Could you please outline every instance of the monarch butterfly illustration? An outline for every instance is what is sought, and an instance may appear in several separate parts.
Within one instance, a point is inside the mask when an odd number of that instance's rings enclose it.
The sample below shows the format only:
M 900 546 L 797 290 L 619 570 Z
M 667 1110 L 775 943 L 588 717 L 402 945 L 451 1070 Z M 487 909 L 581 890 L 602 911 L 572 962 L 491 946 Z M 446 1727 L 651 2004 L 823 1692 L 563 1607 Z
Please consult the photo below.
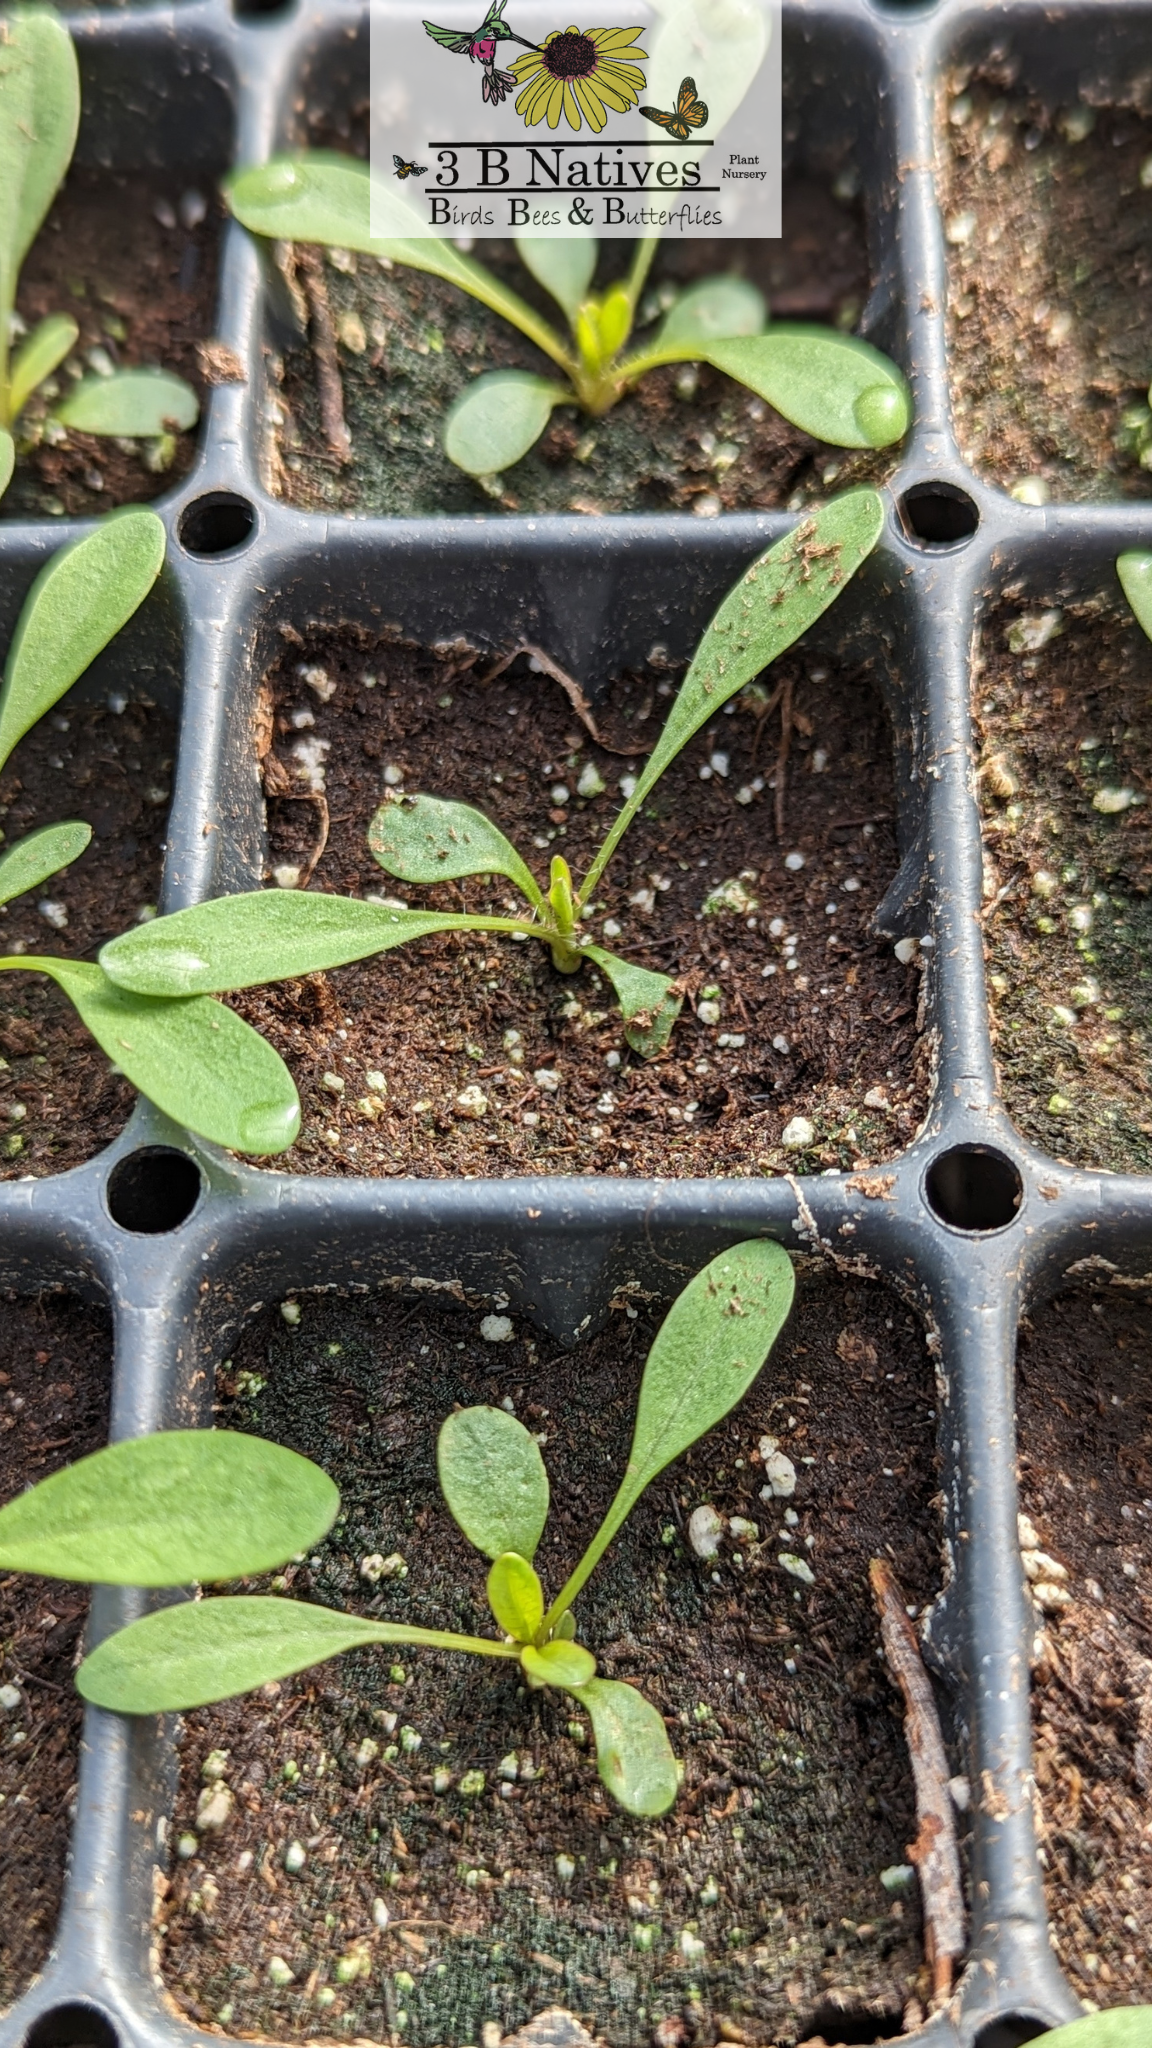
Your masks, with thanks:
M 682 81 L 678 92 L 675 112 L 668 112 L 645 106 L 638 108 L 639 113 L 681 141 L 689 141 L 690 131 L 704 126 L 708 119 L 708 106 L 698 98 L 695 80 L 687 75 Z
M 406 179 L 411 176 L 422 177 L 427 173 L 427 166 L 421 166 L 412 161 L 405 162 L 398 154 L 393 153 L 393 159 L 396 175 L 402 180 Z

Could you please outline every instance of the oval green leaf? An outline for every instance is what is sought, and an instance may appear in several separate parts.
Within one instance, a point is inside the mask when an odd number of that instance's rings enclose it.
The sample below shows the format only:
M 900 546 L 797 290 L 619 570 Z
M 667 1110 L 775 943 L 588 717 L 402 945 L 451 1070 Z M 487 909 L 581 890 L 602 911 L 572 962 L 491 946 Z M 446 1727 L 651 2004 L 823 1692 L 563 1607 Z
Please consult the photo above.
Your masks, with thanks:
M 208 997 L 168 1000 L 138 996 L 115 986 L 96 965 L 30 955 L 19 964 L 49 973 L 69 998 L 88 1030 L 134 1085 L 169 1117 L 202 1137 L 233 1150 L 258 1155 L 278 1154 L 294 1142 L 300 1127 L 300 1104 L 291 1075 L 275 1050 L 236 1013 Z
M 120 370 L 109 376 L 94 375 L 80 381 L 55 409 L 55 416 L 63 425 L 93 434 L 142 438 L 192 429 L 199 417 L 199 402 L 194 389 L 181 378 L 157 367 Z
M 496 872 L 509 878 L 534 907 L 543 907 L 543 894 L 517 850 L 485 815 L 467 804 L 419 794 L 386 801 L 373 816 L 368 833 L 369 848 L 379 865 L 397 878 L 413 883 L 422 884 Z
M 1130 550 L 1116 559 L 1116 570 L 1126 598 L 1136 618 L 1146 635 L 1152 640 L 1152 553 Z
M 11 479 L 13 473 L 15 460 L 15 446 L 12 435 L 0 426 L 0 497 L 2 497 Z
M 49 377 L 75 344 L 79 335 L 79 326 L 70 314 L 54 314 L 40 321 L 13 356 L 9 382 L 10 417 L 16 419 L 29 398 L 44 380 Z
M 542 435 L 554 404 L 571 401 L 572 394 L 544 378 L 516 370 L 499 370 L 481 375 L 459 395 L 450 408 L 444 427 L 444 449 L 452 463 L 473 476 L 493 475 L 517 463 Z
M 571 323 L 588 293 L 598 260 L 598 241 L 590 235 L 570 234 L 554 238 L 520 234 L 516 238 L 516 246 L 521 259 L 534 278 L 555 299 Z
M 734 276 L 722 276 L 704 280 L 681 293 L 667 314 L 651 347 L 655 351 L 671 346 L 683 346 L 686 355 L 701 350 L 714 341 L 726 338 L 755 336 L 763 330 L 767 316 L 767 304 L 762 293 L 745 279 Z
M 0 192 L 5 196 L 0 215 L 0 302 L 7 311 L 15 301 L 18 272 L 69 166 L 76 141 L 80 109 L 80 84 L 77 60 L 69 33 L 49 9 L 23 8 L 5 18 L 3 91 L 0 95 Z
M 517 1419 L 502 1409 L 477 1406 L 450 1413 L 441 1428 L 437 1449 L 439 1479 L 448 1508 L 468 1539 L 492 1560 L 511 1550 L 531 1562 L 545 1524 L 549 1503 L 549 1482 L 536 1440 Z
M 82 674 L 138 608 L 156 580 L 165 555 L 165 529 L 156 514 L 142 507 L 115 513 L 80 540 L 57 552 L 39 573 L 22 608 L 10 646 L 0 696 L 0 768 L 18 741 Z
M 904 436 L 911 419 L 911 399 L 908 384 L 896 366 L 870 344 L 817 325 L 775 324 L 760 336 L 716 341 L 701 351 L 713 365 L 760 395 L 794 425 L 831 445 L 849 448 L 886 446 Z
M 587 1649 L 571 1640 L 554 1639 L 539 1648 L 527 1644 L 520 1652 L 520 1663 L 526 1674 L 539 1683 L 569 1689 L 586 1686 L 594 1677 L 596 1668 L 595 1659 Z
M 643 1057 L 653 1057 L 666 1043 L 683 1004 L 683 992 L 671 978 L 635 966 L 597 946 L 586 945 L 580 950 L 600 967 L 614 989 L 625 1024 L 625 1035 L 629 1045 Z
M 1118 2008 L 1090 2015 L 1056 2028 L 1043 2036 L 1050 2048 L 1148 2048 L 1152 2041 L 1152 2006 Z
M 83 822 L 69 822 L 44 828 L 28 835 L 0 857 L 0 904 L 4 904 L 32 889 L 79 857 L 91 841 L 93 829 Z
M 230 1431 L 188 1430 L 159 1433 L 113 1444 L 44 1479 L 0 1509 L 0 1569 L 87 1582 L 162 1587 L 228 1579 L 274 1568 L 319 1541 L 333 1524 L 339 1505 L 338 1489 L 318 1465 L 279 1445 Z
M 539 1578 L 526 1559 L 514 1552 L 506 1552 L 497 1557 L 488 1572 L 487 1591 L 490 1608 L 500 1628 L 517 1642 L 529 1643 L 540 1627 L 544 1612 L 543 1594 Z
M 596 1744 L 598 1771 L 605 1788 L 626 1811 L 643 1817 L 664 1814 L 674 1803 L 679 1789 L 679 1774 L 662 1717 L 637 1689 L 625 1682 L 594 1679 L 574 1692 L 574 1697 L 589 1712 Z

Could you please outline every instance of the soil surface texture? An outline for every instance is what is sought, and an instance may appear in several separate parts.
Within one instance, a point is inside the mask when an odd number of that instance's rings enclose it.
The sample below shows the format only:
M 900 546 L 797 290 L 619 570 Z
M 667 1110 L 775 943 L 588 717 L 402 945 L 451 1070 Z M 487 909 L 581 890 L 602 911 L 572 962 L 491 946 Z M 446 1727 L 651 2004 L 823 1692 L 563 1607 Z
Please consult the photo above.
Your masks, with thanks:
M 984 624 L 976 685 L 978 722 L 983 734 L 981 781 L 986 841 L 985 919 L 997 1057 L 1008 1109 L 1024 1134 L 1050 1152 L 1079 1166 L 1146 1172 L 1152 1169 L 1152 1117 L 1148 1092 L 1152 1038 L 1152 812 L 1152 648 L 1135 622 L 1092 607 L 1068 610 L 1000 609 Z
M 610 987 L 591 966 L 561 977 L 541 944 L 470 932 L 430 938 L 359 964 L 233 999 L 291 1065 L 304 1103 L 304 1134 L 284 1163 L 303 1172 L 501 1176 L 532 1171 L 707 1174 L 870 1166 L 909 1142 L 925 1100 L 916 1026 L 918 975 L 869 933 L 870 918 L 896 868 L 890 724 L 869 674 L 796 656 L 774 663 L 769 680 L 791 690 L 783 841 L 774 840 L 774 778 L 781 746 L 781 706 L 763 718 L 768 693 L 756 684 L 687 747 L 660 782 L 595 893 L 594 936 L 638 964 L 683 977 L 690 995 L 664 1055 L 648 1063 L 629 1052 Z M 313 888 L 504 916 L 519 905 L 499 878 L 413 890 L 379 869 L 366 844 L 368 823 L 390 786 L 469 801 L 488 811 L 546 881 L 549 855 L 564 853 L 579 879 L 618 808 L 620 779 L 640 768 L 673 696 L 667 670 L 620 680 L 595 715 L 615 751 L 593 744 L 558 682 L 519 661 L 488 683 L 492 658 L 317 636 L 288 653 L 268 680 L 261 729 L 266 791 L 325 787 L 330 830 Z M 268 796 L 272 874 L 305 872 L 322 823 L 319 796 Z M 579 797 L 590 771 L 606 786 L 600 795 Z M 782 1134 L 802 1114 L 812 1132 Z
M 1036 1767 L 1047 1895 L 1060 1960 L 1078 1994 L 1102 2007 L 1152 2003 L 1152 1437 L 1152 1298 L 1114 1288 L 1060 1297 L 1023 1329 L 1019 1358 L 1018 1399 L 1022 1504 L 1043 1546 L 1067 1571 L 1068 1604 L 1043 1618 L 1043 1651 L 1035 1676 Z
M 9 846 L 34 829 L 73 818 L 89 822 L 95 835 L 81 858 L 36 891 L 0 908 L 0 954 L 59 954 L 93 961 L 101 945 L 157 904 L 175 740 L 174 721 L 154 705 L 116 696 L 101 704 L 83 704 L 68 696 L 19 743 L 0 777 L 0 823 Z M 136 1094 L 87 1032 L 61 991 L 45 977 L 14 970 L 0 977 L 0 1180 L 40 1175 L 79 1165 L 103 1148 L 124 1128 Z
M 452 285 L 366 256 L 328 251 L 320 273 L 335 330 L 351 461 L 337 460 L 322 426 L 313 359 L 302 345 L 275 362 L 277 428 L 270 486 L 296 505 L 412 516 L 485 511 L 608 513 L 694 510 L 701 515 L 803 502 L 815 491 L 887 474 L 892 454 L 829 449 L 787 423 L 760 398 L 706 365 L 663 367 L 597 421 L 573 406 L 559 406 L 538 446 L 487 489 L 450 463 L 441 445 L 444 414 L 457 395 L 481 372 L 510 366 L 556 377 L 555 367 L 515 329 Z M 782 239 L 768 242 L 692 242 L 659 252 L 642 303 L 636 338 L 649 341 L 677 290 L 703 276 L 738 273 L 765 292 L 773 317 L 855 327 L 868 290 L 868 255 L 858 207 L 810 183 L 785 188 Z M 566 335 L 563 312 L 535 282 L 508 242 L 479 242 L 473 254 Z M 630 243 L 602 244 L 597 291 L 623 273 L 632 254 Z M 315 328 L 316 306 L 301 295 L 305 281 L 290 261 L 287 274 L 302 333 Z
M 886 1891 L 880 1873 L 902 1864 L 916 1825 L 899 1705 L 885 1674 L 867 1580 L 869 1557 L 886 1552 L 913 1607 L 921 1609 L 939 1587 L 933 1378 L 920 1330 L 891 1294 L 865 1283 L 846 1286 L 820 1271 L 802 1275 L 792 1319 L 744 1404 L 649 1489 L 578 1601 L 577 1626 L 607 1676 L 633 1680 L 663 1712 L 686 1775 L 678 1806 L 655 1822 L 630 1818 L 599 1787 L 582 1717 L 561 1694 L 522 1691 L 515 1671 L 426 1652 L 363 1653 L 187 1718 L 170 1890 L 161 1909 L 164 1978 L 192 2018 L 239 2034 L 369 2036 L 422 2047 L 477 2042 L 486 2023 L 507 2032 L 550 2004 L 566 2003 L 614 2047 L 649 2042 L 660 2020 L 684 2021 L 678 2040 L 767 2042 L 872 2038 L 918 2020 L 926 1987 L 915 1891 Z M 520 1324 L 499 1344 L 480 1340 L 481 1307 L 402 1296 L 351 1302 L 305 1296 L 295 1328 L 272 1306 L 246 1332 L 217 1376 L 217 1423 L 266 1434 L 323 1462 L 342 1487 L 341 1519 L 313 1556 L 282 1574 L 293 1595 L 422 1624 L 485 1631 L 484 1561 L 455 1528 L 436 1487 L 436 1432 L 453 1403 L 508 1402 L 545 1447 L 553 1510 L 535 1563 L 555 1590 L 597 1527 L 625 1464 L 641 1370 L 656 1326 L 647 1307 L 618 1306 L 604 1335 L 560 1358 Z M 702 1503 L 744 1521 L 706 1562 L 687 1547 L 687 1518 Z M 205 1762 L 217 1750 L 233 1803 L 222 1832 L 196 1826 Z M 795 1495 L 761 1499 L 765 1434 L 795 1463 Z M 390 1563 L 375 1591 L 360 1571 L 363 1560 Z
M 88 1603 L 88 1588 L 14 1573 L 0 1576 L 0 1679 L 5 1689 L 0 1716 L 0 2011 L 17 1997 L 46 1959 L 58 1914 L 77 1777 L 82 1704 L 72 1685 Z M 111 1381 L 111 1327 L 106 1312 L 51 1294 L 34 1301 L 4 1292 L 0 1307 L 0 1502 L 13 1498 L 30 1485 L 100 1447 L 106 1439 Z M 10 1706 L 10 1687 L 20 1696 Z
M 1012 76 L 955 74 L 941 106 L 942 201 L 950 267 L 948 322 L 956 429 L 964 457 L 983 475 L 1009 489 L 1027 479 L 1046 486 L 1053 499 L 1094 500 L 1147 494 L 1152 485 L 1134 446 L 1135 410 L 1148 425 L 1146 398 L 1152 367 L 1152 213 L 1141 176 L 1152 151 L 1152 122 L 1127 109 L 1056 108 L 1012 92 Z
M 47 314 L 69 312 L 81 328 L 74 352 L 24 410 L 22 448 L 11 485 L 0 503 L 0 516 L 11 518 L 98 514 L 117 504 L 152 500 L 191 468 L 196 442 L 196 431 L 176 436 L 175 454 L 164 468 L 151 443 L 66 431 L 44 425 L 53 400 L 71 387 L 70 369 L 87 374 L 93 349 L 114 366 L 159 365 L 184 377 L 205 400 L 205 380 L 197 347 L 213 334 L 221 203 L 207 180 L 195 189 L 153 173 L 131 175 L 73 169 L 22 267 L 17 309 L 29 329 Z

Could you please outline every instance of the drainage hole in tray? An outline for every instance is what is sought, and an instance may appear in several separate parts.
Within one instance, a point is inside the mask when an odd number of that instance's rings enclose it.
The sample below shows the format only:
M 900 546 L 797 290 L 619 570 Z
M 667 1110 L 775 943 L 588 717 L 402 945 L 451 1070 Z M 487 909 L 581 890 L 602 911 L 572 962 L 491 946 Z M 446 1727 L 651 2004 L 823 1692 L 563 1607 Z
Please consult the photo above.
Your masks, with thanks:
M 983 1145 L 967 1144 L 954 1147 L 936 1157 L 925 1176 L 925 1192 L 929 1206 L 943 1222 L 960 1231 L 976 1233 L 998 1230 L 1012 1223 L 1022 1200 L 1023 1184 L 1018 1169 L 1004 1154 Z M 1006 2035 L 1004 2048 L 1010 2048 Z
M 1037 2019 L 1016 2015 L 1005 2015 L 983 2028 L 975 2037 L 974 2048 L 1023 2048 L 1023 2044 L 1033 2041 L 1050 2031 L 1045 2023 Z
M 832 2000 L 817 2007 L 806 2023 L 805 2039 L 826 2039 L 837 2044 L 837 2048 L 869 2048 L 897 2039 L 904 2031 L 903 2008 L 875 2011 L 845 2009 Z
M 234 552 L 244 545 L 253 534 L 256 520 L 255 509 L 245 498 L 231 492 L 216 491 L 205 494 L 191 502 L 181 514 L 178 530 L 180 542 L 187 553 L 199 557 L 211 557 Z
M 273 15 L 286 14 L 292 5 L 292 0 L 233 0 L 233 11 L 236 17 L 240 19 Z
M 107 1206 L 113 1221 L 125 1230 L 140 1234 L 164 1234 L 175 1230 L 189 1218 L 199 1198 L 203 1182 L 196 1162 L 184 1152 L 168 1146 L 144 1147 L 120 1160 L 113 1170 L 107 1185 Z
M 24 2048 L 119 2048 L 119 2036 L 110 2019 L 96 2007 L 80 2001 L 76 2001 L 50 2008 L 35 2020 L 25 2036 Z
M 899 504 L 902 523 L 908 539 L 926 549 L 949 548 L 965 542 L 975 534 L 979 523 L 979 512 L 973 499 L 961 488 L 945 482 L 932 481 L 912 486 L 902 495 Z

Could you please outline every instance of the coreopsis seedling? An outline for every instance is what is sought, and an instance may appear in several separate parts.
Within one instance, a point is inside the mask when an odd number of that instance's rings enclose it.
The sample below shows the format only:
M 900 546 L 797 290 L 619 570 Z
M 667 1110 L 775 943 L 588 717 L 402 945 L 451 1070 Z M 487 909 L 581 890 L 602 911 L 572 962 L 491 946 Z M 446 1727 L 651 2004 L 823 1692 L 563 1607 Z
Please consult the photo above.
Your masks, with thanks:
M 72 39 L 53 11 L 23 7 L 13 14 L 0 14 L 0 438 L 0 497 L 10 480 L 15 456 L 13 433 L 23 409 L 71 353 L 80 331 L 72 315 L 59 312 L 42 319 L 13 352 L 19 270 L 67 173 L 75 146 L 80 112 L 79 72 Z M 195 425 L 199 409 L 196 394 L 183 379 L 157 368 L 131 368 L 80 377 L 50 415 L 63 426 L 99 435 L 147 439 L 156 443 L 157 466 L 163 466 L 175 433 Z
M 409 883 L 426 884 L 496 873 L 511 881 L 526 903 L 516 916 L 473 915 L 390 907 L 333 895 L 271 891 L 219 899 L 125 933 L 102 949 L 100 964 L 119 987 L 150 996 L 217 993 L 340 965 L 445 930 L 481 930 L 536 939 L 548 946 L 556 969 L 574 974 L 587 959 L 604 973 L 616 993 L 632 1049 L 648 1057 L 664 1046 L 682 1005 L 683 989 L 675 979 L 631 964 L 593 942 L 580 925 L 605 868 L 657 781 L 692 736 L 737 692 L 798 638 L 836 599 L 879 539 L 884 517 L 880 495 L 867 489 L 844 494 L 803 521 L 748 569 L 724 600 L 705 633 L 673 704 L 659 741 L 579 885 L 561 857 L 555 857 L 546 888 L 494 822 L 467 804 L 421 795 L 386 801 L 371 822 L 368 844 L 387 872 Z
M 444 451 L 457 466 L 474 476 L 491 476 L 519 461 L 540 438 L 556 405 L 576 404 L 593 417 L 603 416 L 650 371 L 667 363 L 707 361 L 763 398 L 792 423 L 827 443 L 846 448 L 881 448 L 902 439 L 911 416 L 908 388 L 900 370 L 871 345 L 816 325 L 768 322 L 764 298 L 749 282 L 730 274 L 706 280 L 682 292 L 651 337 L 629 350 L 637 309 L 660 236 L 639 240 L 627 279 L 599 295 L 592 289 L 599 247 L 592 237 L 516 237 L 524 267 L 558 304 L 568 323 L 567 337 L 486 268 L 448 241 L 429 237 L 421 218 L 396 189 L 373 184 L 369 167 L 354 159 L 318 152 L 242 170 L 227 186 L 232 211 L 248 229 L 270 238 L 367 252 L 448 280 L 520 330 L 560 372 L 560 378 L 509 369 L 480 374 L 450 408 L 444 427 Z M 388 225 L 386 237 L 371 232 L 369 200 L 375 219 Z
M 549 1605 L 533 1562 L 549 1513 L 549 1482 L 536 1439 L 505 1410 L 479 1406 L 453 1412 L 439 1431 L 438 1471 L 447 1506 L 465 1535 L 488 1560 L 487 1595 L 497 1634 L 481 1637 L 364 1618 L 272 1595 L 221 1596 L 167 1607 L 107 1638 L 86 1658 L 76 1680 L 83 1697 L 105 1708 L 135 1714 L 184 1709 L 240 1694 L 360 1645 L 405 1644 L 516 1662 L 530 1687 L 553 1687 L 573 1697 L 591 1720 L 601 1780 L 617 1802 L 636 1815 L 662 1814 L 676 1798 L 679 1776 L 661 1715 L 633 1685 L 597 1678 L 595 1657 L 577 1640 L 572 1605 L 642 1492 L 658 1474 L 738 1403 L 760 1370 L 790 1309 L 794 1282 L 789 1256 L 772 1241 L 746 1241 L 715 1259 L 685 1287 L 660 1328 L 644 1369 L 628 1466 L 607 1515 L 578 1564 Z M 0 1567 L 70 1576 L 171 1584 L 258 1572 L 312 1544 L 336 1516 L 337 1493 L 318 1468 L 262 1438 L 176 1433 L 116 1447 L 40 1484 L 0 1513 Z M 125 1478 L 140 1471 L 149 1485 L 130 1496 L 128 1522 L 118 1520 Z M 171 1488 L 163 1486 L 166 1457 L 171 1463 Z

